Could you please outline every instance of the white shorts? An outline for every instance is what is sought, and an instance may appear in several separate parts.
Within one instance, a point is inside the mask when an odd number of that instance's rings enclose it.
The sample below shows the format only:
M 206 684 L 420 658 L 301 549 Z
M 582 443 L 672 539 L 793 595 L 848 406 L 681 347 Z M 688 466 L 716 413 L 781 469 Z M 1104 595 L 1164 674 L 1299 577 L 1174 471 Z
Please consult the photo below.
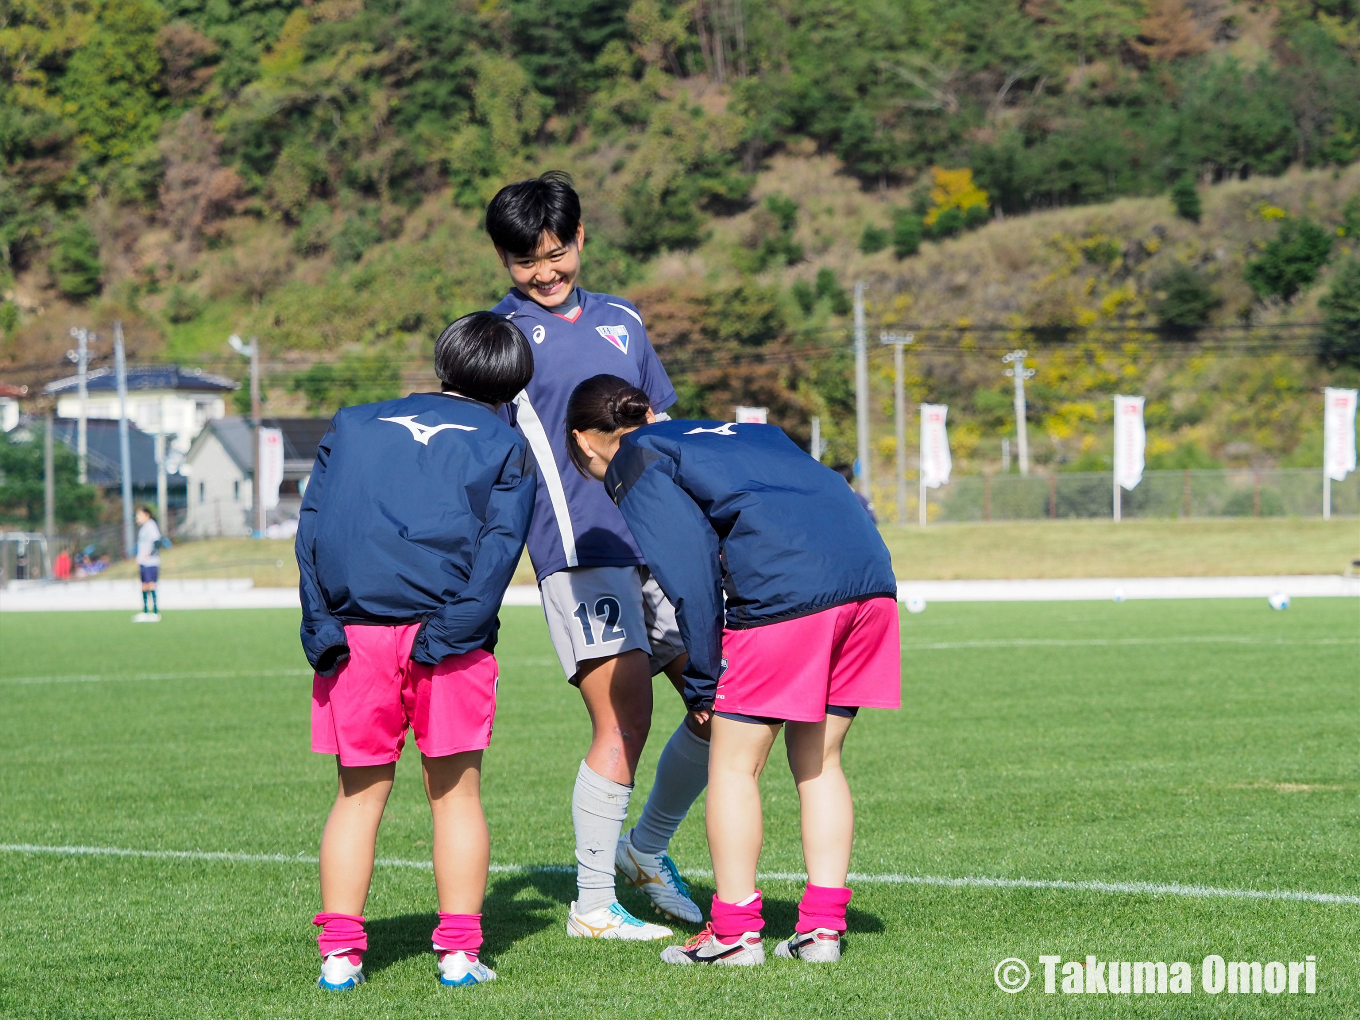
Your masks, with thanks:
M 549 575 L 540 584 L 541 599 L 553 644 L 565 674 L 576 685 L 580 662 L 617 656 L 635 648 L 649 653 L 652 676 L 659 673 L 684 651 L 673 607 L 645 567 L 627 566 L 623 567 L 581 567 L 565 569 Z

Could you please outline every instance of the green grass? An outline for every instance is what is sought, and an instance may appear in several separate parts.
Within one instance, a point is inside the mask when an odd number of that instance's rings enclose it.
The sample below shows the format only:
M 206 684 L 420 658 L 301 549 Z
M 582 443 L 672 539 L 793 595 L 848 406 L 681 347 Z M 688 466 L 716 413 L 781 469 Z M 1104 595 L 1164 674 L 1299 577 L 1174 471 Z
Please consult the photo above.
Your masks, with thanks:
M 314 864 L 168 860 L 0 852 L 0 1016 L 49 1017 L 1041 1017 L 1338 1017 L 1360 1013 L 1360 906 L 1299 902 L 857 883 L 845 960 L 821 969 L 777 960 L 752 973 L 679 970 L 659 964 L 656 946 L 568 941 L 563 931 L 570 876 L 544 871 L 493 874 L 486 910 L 487 956 L 502 978 L 485 989 L 439 989 L 428 947 L 434 904 L 432 874 L 416 868 L 379 868 L 370 901 L 369 984 L 345 997 L 317 992 L 313 913 L 319 908 Z M 940 605 L 904 620 L 904 710 L 865 713 L 852 732 L 846 760 L 860 815 L 853 869 L 859 872 L 1188 884 L 1360 894 L 1357 665 L 1360 607 L 1354 600 L 1298 600 L 1287 613 L 1271 613 L 1262 601 Z M 0 842 L 313 855 L 332 794 L 333 764 L 308 752 L 308 680 L 296 641 L 296 615 L 285 611 L 173 612 L 157 627 L 131 627 L 126 613 L 0 616 Z M 558 866 L 571 860 L 570 789 L 589 731 L 578 695 L 562 681 L 537 610 L 505 609 L 500 712 L 484 780 L 495 862 Z M 997 991 L 991 970 L 1005 956 L 1036 962 L 1045 951 L 1071 958 L 1190 960 L 1197 972 L 1192 996 L 1070 997 Z M 1208 952 L 1243 960 L 1319 959 L 1317 996 L 1209 996 L 1198 990 L 1198 963 Z M 379 856 L 420 862 L 429 856 L 429 825 L 414 766 L 407 758 L 380 837 Z M 768 832 L 762 869 L 799 871 L 795 798 L 778 753 L 764 781 Z M 765 880 L 769 934 L 782 936 L 793 924 L 798 884 Z M 708 867 L 701 816 L 696 810 L 672 848 L 683 870 Z M 678 701 L 658 688 L 657 736 L 678 721 Z M 636 816 L 663 740 L 655 738 L 640 772 Z M 712 881 L 697 878 L 697 899 L 707 903 Z
M 892 554 L 897 576 L 904 579 L 1033 578 L 1180 576 L 1228 576 L 1274 574 L 1338 574 L 1360 555 L 1360 522 L 1353 518 L 1327 522 L 1294 518 L 1236 519 L 1019 522 L 932 525 L 926 528 L 885 525 L 881 530 Z M 181 542 L 162 554 L 162 577 L 252 577 L 256 586 L 296 586 L 298 578 L 291 540 L 213 539 Z M 534 584 L 533 571 L 526 554 L 513 578 L 516 584 Z M 110 568 L 107 578 L 136 578 L 136 565 L 128 561 Z

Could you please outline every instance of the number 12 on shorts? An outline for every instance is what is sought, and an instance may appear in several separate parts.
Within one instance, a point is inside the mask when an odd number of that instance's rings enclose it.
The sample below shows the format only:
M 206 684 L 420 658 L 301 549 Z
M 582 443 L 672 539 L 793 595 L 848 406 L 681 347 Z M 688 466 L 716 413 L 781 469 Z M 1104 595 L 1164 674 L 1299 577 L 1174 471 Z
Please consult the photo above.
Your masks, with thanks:
M 626 632 L 619 624 L 621 613 L 619 602 L 611 597 L 602 597 L 595 602 L 594 609 L 595 618 L 603 624 L 603 630 L 599 639 L 600 643 L 612 643 L 626 638 Z M 596 644 L 592 621 L 585 602 L 580 602 L 573 614 L 581 625 L 586 646 Z

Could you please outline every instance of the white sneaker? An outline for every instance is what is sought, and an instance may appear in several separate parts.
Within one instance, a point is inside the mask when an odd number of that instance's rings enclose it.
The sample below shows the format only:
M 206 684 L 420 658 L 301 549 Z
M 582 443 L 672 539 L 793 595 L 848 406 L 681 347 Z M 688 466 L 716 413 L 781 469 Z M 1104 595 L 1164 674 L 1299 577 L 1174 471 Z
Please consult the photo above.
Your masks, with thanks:
M 454 986 L 471 985 L 495 980 L 497 976 L 496 972 L 487 967 L 478 960 L 470 957 L 464 951 L 452 951 L 443 954 L 438 963 L 440 984 Z
M 650 854 L 636 849 L 631 843 L 632 829 L 618 841 L 616 853 L 616 871 L 629 884 L 643 891 L 648 897 L 658 913 L 673 919 L 698 925 L 703 919 L 702 911 L 692 899 L 688 888 L 668 854 Z
M 349 991 L 366 980 L 362 970 L 362 963 L 351 963 L 344 950 L 327 956 L 323 961 L 317 987 L 329 991 Z
M 828 928 L 818 928 L 808 933 L 795 933 L 792 937 L 779 943 L 775 950 L 775 956 L 788 959 L 800 959 L 807 962 L 817 963 L 838 962 L 841 956 L 841 945 L 839 932 Z
M 703 964 L 729 966 L 752 966 L 765 964 L 763 944 L 758 932 L 747 932 L 730 942 L 723 942 L 713 933 L 710 923 L 705 929 L 688 940 L 683 947 L 670 946 L 663 950 L 660 957 L 663 963 L 685 965 Z
M 671 937 L 672 933 L 669 928 L 639 920 L 632 916 L 618 901 L 585 915 L 577 914 L 577 904 L 573 901 L 570 906 L 567 924 L 567 934 L 572 937 L 645 941 L 653 941 Z
M 144 612 L 136 614 L 132 617 L 132 622 L 137 623 L 153 623 L 160 622 L 161 616 L 157 613 L 148 613 Z

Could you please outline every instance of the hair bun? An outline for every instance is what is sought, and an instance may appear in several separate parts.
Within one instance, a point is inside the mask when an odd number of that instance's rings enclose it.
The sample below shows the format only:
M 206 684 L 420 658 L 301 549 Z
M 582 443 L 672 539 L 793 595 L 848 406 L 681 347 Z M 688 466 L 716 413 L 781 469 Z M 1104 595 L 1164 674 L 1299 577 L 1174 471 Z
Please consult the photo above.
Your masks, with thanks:
M 617 428 L 637 427 L 646 423 L 646 416 L 650 406 L 650 400 L 643 391 L 635 387 L 628 387 L 611 396 L 608 409 Z

